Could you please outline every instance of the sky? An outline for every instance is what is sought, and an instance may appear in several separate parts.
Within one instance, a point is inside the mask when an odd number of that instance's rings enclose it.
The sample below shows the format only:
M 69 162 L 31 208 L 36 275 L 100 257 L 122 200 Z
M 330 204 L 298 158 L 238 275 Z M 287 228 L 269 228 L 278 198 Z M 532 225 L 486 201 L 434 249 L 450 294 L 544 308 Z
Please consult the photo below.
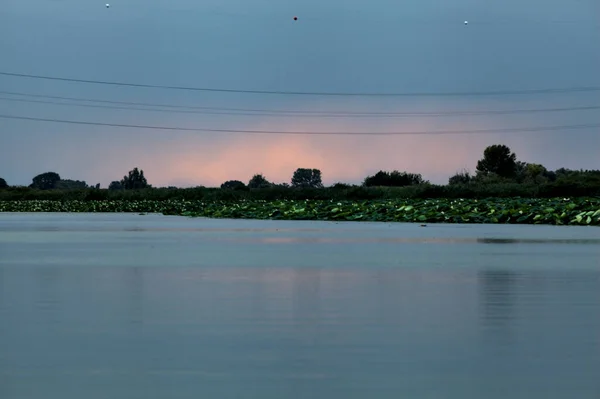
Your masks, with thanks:
M 141 84 L 245 90 L 362 93 L 428 93 L 508 91 L 600 86 L 600 3 L 596 0 L 509 0 L 498 2 L 475 0 L 411 0 L 407 1 L 309 0 L 152 0 L 4 0 L 0 13 L 0 72 Z M 600 124 L 600 109 L 529 113 L 464 115 L 472 111 L 537 109 L 600 106 L 600 91 L 483 96 L 308 96 L 194 91 L 88 84 L 0 75 L 0 115 L 117 124 L 207 129 L 319 132 L 417 132 L 413 135 L 295 135 L 138 129 L 0 118 L 0 174 L 10 185 L 27 185 L 39 172 L 56 171 L 63 177 L 105 186 L 139 166 L 153 186 L 217 186 L 229 179 L 246 181 L 259 172 L 272 182 L 289 182 L 295 168 L 320 168 L 325 185 L 337 182 L 355 183 L 380 170 L 415 172 L 434 183 L 446 183 L 449 176 L 465 168 L 473 173 L 486 145 L 507 144 L 522 161 L 540 163 L 549 168 L 600 169 L 600 128 L 473 134 L 429 134 L 436 131 L 512 129 Z M 176 106 L 139 110 L 139 106 L 66 101 L 38 96 L 52 96 Z M 179 107 L 291 110 L 293 114 L 247 112 L 243 115 Z M 377 113 L 414 113 L 403 117 L 373 116 Z M 360 116 L 338 113 L 372 113 Z

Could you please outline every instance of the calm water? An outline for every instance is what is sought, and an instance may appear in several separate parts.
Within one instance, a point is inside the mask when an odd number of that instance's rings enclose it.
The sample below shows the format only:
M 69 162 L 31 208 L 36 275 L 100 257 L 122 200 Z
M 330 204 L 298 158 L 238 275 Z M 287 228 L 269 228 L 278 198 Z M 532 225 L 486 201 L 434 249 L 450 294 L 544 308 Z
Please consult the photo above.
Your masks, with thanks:
M 600 398 L 600 229 L 538 226 L 415 225 L 393 224 L 202 220 L 152 215 L 124 215 L 0 214 L 0 399 L 159 398 L 513 398 Z

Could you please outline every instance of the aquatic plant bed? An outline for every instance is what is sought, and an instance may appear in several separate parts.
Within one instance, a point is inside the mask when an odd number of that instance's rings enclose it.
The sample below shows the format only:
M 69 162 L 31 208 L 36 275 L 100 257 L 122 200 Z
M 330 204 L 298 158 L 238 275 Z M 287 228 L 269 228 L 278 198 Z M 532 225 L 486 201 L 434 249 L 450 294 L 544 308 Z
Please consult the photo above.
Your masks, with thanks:
M 582 225 L 600 225 L 600 198 L 558 198 L 552 199 L 490 198 L 486 199 L 436 199 L 426 200 L 418 199 L 343 201 L 298 201 L 290 200 L 268 201 L 195 201 L 177 200 L 153 201 L 149 200 L 131 201 L 124 200 L 92 201 L 54 201 L 34 200 L 0 201 L 0 212 L 115 212 L 160 213 L 193 217 L 298 220 L 369 221 L 435 223 L 492 223 Z

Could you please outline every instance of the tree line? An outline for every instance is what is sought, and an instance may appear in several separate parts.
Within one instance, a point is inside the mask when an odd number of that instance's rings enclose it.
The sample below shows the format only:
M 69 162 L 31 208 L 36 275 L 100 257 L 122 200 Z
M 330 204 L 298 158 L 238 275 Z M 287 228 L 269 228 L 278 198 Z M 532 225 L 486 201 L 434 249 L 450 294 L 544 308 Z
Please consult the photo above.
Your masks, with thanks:
M 298 168 L 293 174 L 289 183 L 271 183 L 263 174 L 256 174 L 246 183 L 239 180 L 227 180 L 218 188 L 197 187 L 192 189 L 166 188 L 153 188 L 140 168 L 134 168 L 119 180 L 112 181 L 107 189 L 101 189 L 99 184 L 90 186 L 84 181 L 64 179 L 56 172 L 47 172 L 35 176 L 28 187 L 10 187 L 4 179 L 0 178 L 0 199 L 39 198 L 124 198 L 165 198 L 183 197 L 193 199 L 201 198 L 226 199 L 251 198 L 264 199 L 291 198 L 323 199 L 342 198 L 378 198 L 403 196 L 408 197 L 444 197 L 519 196 L 579 196 L 600 195 L 600 170 L 582 170 L 576 171 L 563 168 L 552 171 L 539 164 L 520 161 L 507 145 L 497 144 L 485 148 L 482 158 L 477 162 L 474 175 L 466 170 L 460 171 L 449 178 L 447 186 L 434 185 L 424 179 L 421 174 L 396 171 L 380 171 L 371 176 L 367 176 L 360 185 L 352 185 L 339 182 L 327 187 L 323 186 L 321 170 L 312 168 Z

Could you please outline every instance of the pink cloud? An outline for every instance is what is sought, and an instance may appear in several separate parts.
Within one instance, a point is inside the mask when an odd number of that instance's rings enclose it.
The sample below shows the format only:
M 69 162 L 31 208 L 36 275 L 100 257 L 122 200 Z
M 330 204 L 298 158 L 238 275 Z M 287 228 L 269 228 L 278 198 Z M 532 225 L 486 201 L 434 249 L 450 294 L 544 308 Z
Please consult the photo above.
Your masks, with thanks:
M 381 170 L 397 170 L 423 174 L 424 178 L 436 183 L 446 183 L 449 176 L 464 168 L 474 171 L 476 163 L 487 145 L 501 143 L 510 145 L 522 160 L 532 153 L 526 144 L 528 138 L 517 135 L 403 135 L 399 136 L 303 135 L 274 135 L 213 133 L 199 134 L 160 132 L 140 132 L 126 140 L 137 138 L 135 143 L 122 142 L 118 148 L 111 147 L 110 133 L 97 135 L 105 138 L 89 156 L 90 160 L 86 169 L 78 172 L 89 182 L 101 181 L 103 185 L 120 178 L 135 165 L 142 168 L 153 186 L 193 186 L 197 185 L 218 186 L 225 181 L 234 179 L 246 182 L 256 173 L 262 173 L 271 181 L 289 183 L 294 170 L 300 167 L 317 168 L 322 171 L 325 185 L 337 182 L 360 183 L 366 176 Z M 264 120 L 258 123 L 230 126 L 235 129 L 297 131 L 417 131 L 489 129 L 499 126 L 489 121 L 479 124 L 454 122 L 441 125 L 406 119 L 384 121 L 364 120 L 315 120 L 307 118 L 300 121 L 292 119 Z M 178 125 L 177 121 L 162 121 L 161 125 Z M 101 154 L 103 150 L 110 153 L 110 162 Z
M 339 181 L 359 183 L 366 176 L 380 170 L 400 170 L 423 174 L 424 178 L 444 182 L 449 175 L 462 168 L 474 169 L 474 165 L 487 144 L 494 141 L 487 137 L 477 137 L 464 135 L 383 136 L 306 136 L 284 135 L 248 135 L 235 137 L 206 149 L 209 138 L 195 140 L 182 147 L 179 143 L 170 148 L 163 148 L 162 155 L 149 159 L 144 159 L 145 171 L 155 185 L 179 184 L 217 186 L 227 180 L 234 179 L 246 182 L 256 173 L 262 173 L 273 182 L 289 182 L 295 169 L 300 167 L 317 168 L 323 172 L 324 183 L 329 184 Z M 260 130 L 313 131 L 346 131 L 358 130 L 346 124 L 328 124 L 319 126 L 314 123 L 305 122 L 274 126 L 264 123 L 257 126 L 246 126 L 245 129 Z M 387 126 L 387 131 L 424 131 L 437 129 L 435 127 L 403 123 L 396 126 Z

